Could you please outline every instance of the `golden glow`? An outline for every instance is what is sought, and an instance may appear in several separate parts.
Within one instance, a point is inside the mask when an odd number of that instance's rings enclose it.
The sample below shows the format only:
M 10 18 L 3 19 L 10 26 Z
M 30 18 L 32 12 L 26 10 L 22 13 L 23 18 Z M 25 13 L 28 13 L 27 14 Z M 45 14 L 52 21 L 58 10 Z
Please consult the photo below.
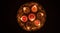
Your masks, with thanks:
M 33 30 L 37 28 L 36 27 L 32 27 Z
M 31 7 L 32 12 L 37 12 L 37 6 L 35 5 L 33 7 L 32 5 L 32 9 Z
M 35 14 L 31 13 L 31 15 L 30 13 L 28 17 L 30 21 L 34 21 L 36 17 Z
M 26 7 L 23 7 L 23 11 L 27 10 L 26 9 Z
M 40 23 L 38 25 L 40 28 Z
M 34 21 L 36 19 L 30 19 L 30 21 Z
M 44 16 L 43 12 L 42 14 L 41 12 L 41 16 Z
M 28 20 L 26 16 L 22 16 L 20 19 L 21 21 L 26 22 Z
M 23 12 L 27 14 L 27 13 L 31 12 L 30 11 L 29 7 L 23 7 Z
M 32 3 L 27 3 L 20 6 L 19 10 L 17 12 L 17 19 L 19 26 L 28 31 L 32 31 L 40 29 L 44 24 L 45 22 L 46 17 L 44 16 L 46 16 L 44 8 L 42 8 L 41 4 L 40 4 L 34 2 L 30 2 Z
M 36 26 L 40 26 L 40 21 L 39 20 L 35 20 L 34 23 Z
M 30 30 L 30 27 L 27 26 L 27 29 Z
M 22 20 L 22 18 L 19 19 Z

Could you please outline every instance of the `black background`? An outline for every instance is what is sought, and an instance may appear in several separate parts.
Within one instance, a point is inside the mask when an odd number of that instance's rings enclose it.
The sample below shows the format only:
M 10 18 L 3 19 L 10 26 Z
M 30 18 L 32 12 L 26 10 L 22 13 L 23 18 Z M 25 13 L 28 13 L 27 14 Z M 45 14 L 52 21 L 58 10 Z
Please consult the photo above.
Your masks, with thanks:
M 3 20 L 1 32 L 2 32 L 6 33 L 4 32 L 9 33 L 52 33 L 56 32 L 56 21 L 57 17 L 56 19 L 57 15 L 56 9 L 56 5 L 55 1 L 49 0 L 6 0 L 8 1 L 3 1 L 2 5 L 3 3 Z M 46 22 L 44 26 L 42 27 L 43 28 L 37 31 L 29 32 L 24 30 L 20 27 L 19 26 L 16 19 L 17 10 L 19 9 L 20 5 L 21 5 L 27 2 L 31 2 L 32 1 L 37 2 L 43 6 L 46 12 L 47 17 L 46 18 Z

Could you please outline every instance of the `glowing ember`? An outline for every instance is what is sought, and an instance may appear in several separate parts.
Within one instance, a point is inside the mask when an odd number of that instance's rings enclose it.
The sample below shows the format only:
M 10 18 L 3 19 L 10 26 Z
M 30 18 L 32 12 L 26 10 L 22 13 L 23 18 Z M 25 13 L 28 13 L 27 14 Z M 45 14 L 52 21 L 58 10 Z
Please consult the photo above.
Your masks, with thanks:
M 40 26 L 40 21 L 39 20 L 35 20 L 34 23 L 36 26 Z
M 29 18 L 30 21 L 34 21 L 36 17 L 35 16 L 34 14 L 29 14 L 28 18 Z
M 35 5 L 33 7 L 32 5 L 32 9 L 31 7 L 32 12 L 37 12 L 37 6 Z
M 22 16 L 21 19 L 21 21 L 26 22 L 27 20 L 27 16 Z

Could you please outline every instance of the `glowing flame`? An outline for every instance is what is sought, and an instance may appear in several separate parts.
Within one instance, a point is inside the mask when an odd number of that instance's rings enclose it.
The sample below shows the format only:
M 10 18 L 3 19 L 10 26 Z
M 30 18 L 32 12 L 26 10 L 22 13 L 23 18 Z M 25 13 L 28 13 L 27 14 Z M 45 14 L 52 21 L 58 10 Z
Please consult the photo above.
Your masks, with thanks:
M 35 20 L 34 23 L 36 26 L 40 26 L 40 21 L 39 20 Z
M 30 21 L 34 21 L 35 19 L 36 18 L 34 14 L 30 14 L 28 17 Z
M 35 5 L 33 6 L 32 7 L 32 12 L 37 12 L 37 6 Z
M 22 20 L 20 21 L 26 22 L 27 21 L 27 17 L 26 16 L 22 16 L 20 19 Z

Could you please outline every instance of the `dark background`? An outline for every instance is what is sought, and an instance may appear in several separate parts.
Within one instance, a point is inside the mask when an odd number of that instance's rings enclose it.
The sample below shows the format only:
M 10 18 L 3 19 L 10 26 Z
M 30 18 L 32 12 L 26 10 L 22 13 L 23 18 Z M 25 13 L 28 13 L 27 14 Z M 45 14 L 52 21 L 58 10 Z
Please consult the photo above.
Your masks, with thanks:
M 32 33 L 52 33 L 56 32 L 56 26 L 57 14 L 56 10 L 57 6 L 56 8 L 57 3 L 56 5 L 55 1 L 49 0 L 35 0 L 37 1 L 33 0 L 8 0 L 6 1 L 7 0 L 3 1 L 2 5 L 3 3 L 3 19 L 1 31 L 2 32 L 6 33 L 4 32 L 9 33 L 29 33 L 28 31 L 23 30 L 20 26 L 19 28 L 19 26 L 16 19 L 17 10 L 19 9 L 20 5 L 21 5 L 27 2 L 31 2 L 32 1 L 37 2 L 43 6 L 46 12 L 47 17 L 46 18 L 46 22 L 44 26 L 43 26 L 40 30 L 36 31 L 29 32 Z

